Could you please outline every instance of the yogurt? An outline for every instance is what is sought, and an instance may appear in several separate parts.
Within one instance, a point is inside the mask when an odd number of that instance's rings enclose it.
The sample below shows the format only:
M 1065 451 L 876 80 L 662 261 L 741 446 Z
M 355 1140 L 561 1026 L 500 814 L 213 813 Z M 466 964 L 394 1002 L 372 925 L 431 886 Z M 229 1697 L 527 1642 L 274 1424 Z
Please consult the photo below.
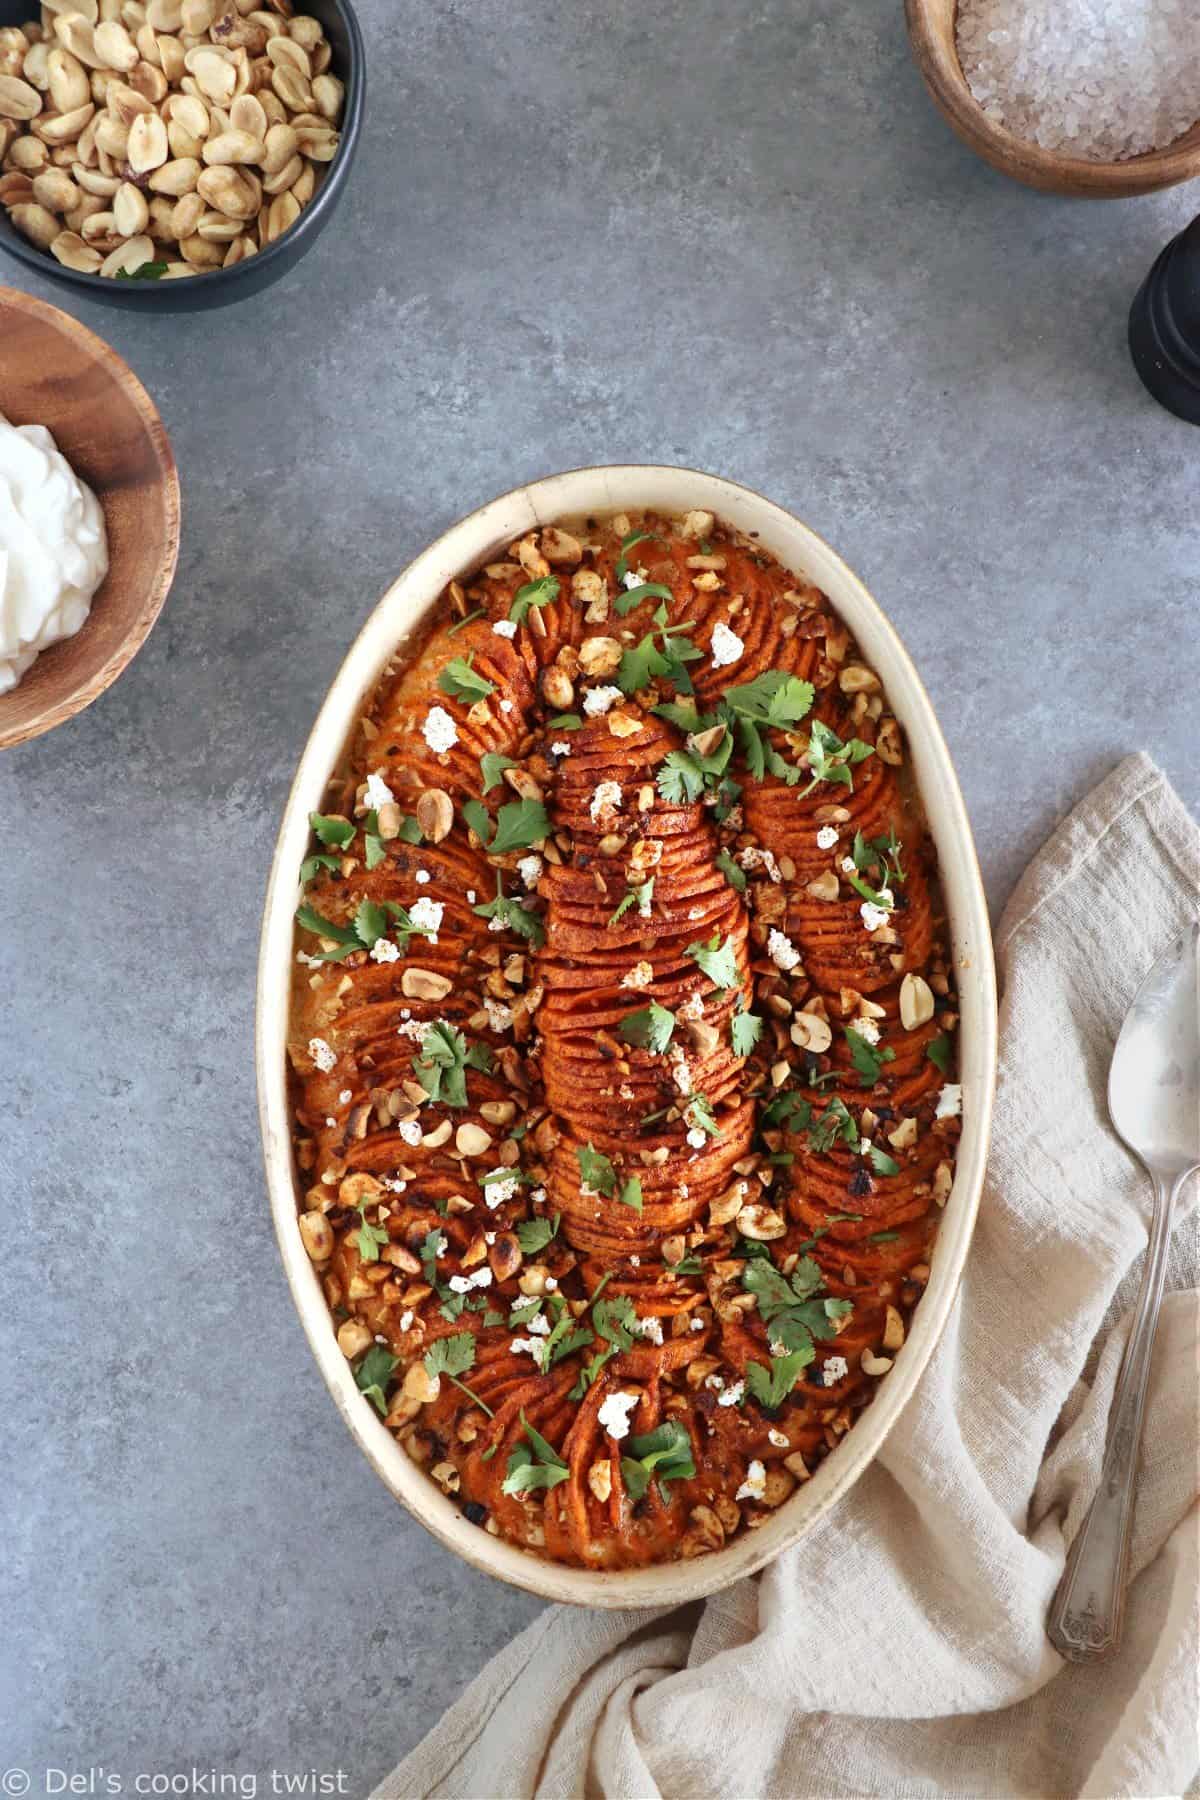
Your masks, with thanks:
M 88 616 L 93 598 L 109 569 L 104 513 L 94 494 L 76 475 L 46 428 L 36 425 L 14 427 L 0 414 L 0 694 L 14 688 L 43 649 L 78 632 Z

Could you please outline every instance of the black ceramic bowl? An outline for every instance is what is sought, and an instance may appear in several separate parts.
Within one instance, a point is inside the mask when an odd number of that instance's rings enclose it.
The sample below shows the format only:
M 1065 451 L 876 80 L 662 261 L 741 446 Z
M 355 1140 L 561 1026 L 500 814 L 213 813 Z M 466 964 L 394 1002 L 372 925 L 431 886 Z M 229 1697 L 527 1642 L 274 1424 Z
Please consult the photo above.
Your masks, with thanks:
M 365 93 L 364 49 L 361 31 L 350 0 L 297 0 L 296 9 L 320 20 L 333 52 L 331 71 L 345 83 L 346 92 L 339 150 L 296 224 L 272 245 L 230 268 L 174 280 L 130 282 L 71 271 L 20 235 L 0 206 L 0 247 L 39 275 L 81 292 L 102 303 L 123 308 L 180 312 L 212 309 L 249 296 L 275 282 L 305 254 L 330 219 L 345 189 L 361 132 Z M 0 26 L 20 24 L 38 11 L 34 0 L 0 0 Z

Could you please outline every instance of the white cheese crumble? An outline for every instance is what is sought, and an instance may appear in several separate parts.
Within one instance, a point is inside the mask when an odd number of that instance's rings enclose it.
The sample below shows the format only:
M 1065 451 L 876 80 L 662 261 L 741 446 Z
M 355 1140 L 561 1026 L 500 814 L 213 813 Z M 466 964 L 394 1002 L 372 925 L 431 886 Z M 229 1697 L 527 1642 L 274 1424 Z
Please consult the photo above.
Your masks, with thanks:
M 598 1411 L 598 1422 L 615 1441 L 623 1439 L 629 1434 L 631 1414 L 638 1404 L 639 1395 L 624 1391 L 615 1391 L 606 1397 Z
M 887 922 L 889 915 L 888 909 L 877 905 L 873 902 L 863 901 L 860 907 L 860 914 L 864 928 L 869 932 L 873 933 Z
M 525 888 L 530 891 L 535 888 L 542 872 L 543 866 L 543 859 L 538 854 L 529 854 L 518 859 L 517 865 L 517 871 Z
M 401 953 L 397 944 L 388 938 L 381 936 L 376 940 L 369 953 L 372 960 L 381 964 L 399 961 Z
M 658 1317 L 651 1316 L 640 1319 L 638 1326 L 639 1335 L 658 1346 L 662 1346 L 663 1340 L 662 1322 Z
M 512 1354 L 528 1354 L 537 1368 L 541 1369 L 545 1358 L 546 1346 L 544 1342 L 526 1337 L 517 1337 L 510 1341 L 509 1349 Z
M 643 567 L 636 570 L 628 569 L 623 578 L 623 583 L 627 591 L 631 591 L 646 582 L 647 572 Z
M 407 1331 L 411 1326 L 413 1320 L 414 1314 L 412 1309 L 406 1309 L 400 1316 L 399 1323 L 399 1327 L 402 1332 Z
M 353 1097 L 353 1093 L 351 1089 L 343 1089 L 339 1094 L 338 1099 L 340 1104 L 344 1105 L 349 1103 Z
M 418 929 L 429 934 L 429 940 L 435 944 L 443 919 L 445 907 L 444 903 L 422 896 L 415 901 L 409 910 L 409 915 L 412 922 Z
M 420 1124 L 417 1120 L 401 1121 L 397 1128 L 403 1142 L 414 1147 L 420 1143 L 422 1135 L 422 1129 Z
M 417 869 L 414 879 L 418 885 L 427 885 L 431 879 L 430 873 L 426 870 L 422 869 Z
M 518 1192 L 520 1184 L 519 1179 L 511 1174 L 504 1167 L 491 1172 L 495 1178 L 488 1181 L 483 1189 L 486 1205 L 493 1210 L 506 1201 L 510 1199 Z
M 703 1148 L 706 1141 L 707 1134 L 700 1128 L 690 1128 L 686 1135 L 686 1141 L 689 1146 L 697 1150 Z
M 876 1021 L 868 1017 L 860 1017 L 855 1020 L 852 1028 L 858 1036 L 871 1045 L 877 1044 L 880 1040 L 880 1029 Z
M 857 874 L 857 866 L 851 856 L 844 856 L 840 862 L 840 867 L 843 873 L 849 875 Z
M 446 752 L 458 742 L 458 730 L 454 719 L 443 707 L 435 705 L 430 710 L 422 727 L 422 734 L 430 749 L 437 753 Z
M 769 933 L 767 944 L 767 952 L 775 966 L 785 972 L 792 970 L 800 964 L 800 954 L 790 939 L 782 932 L 776 928 L 772 928 Z
M 501 712 L 506 715 L 511 714 L 514 707 L 514 702 L 508 698 L 502 698 L 499 703 Z
M 553 755 L 561 757 L 566 757 L 570 755 L 571 751 L 571 747 L 570 743 L 564 740 L 558 740 L 551 743 L 550 750 Z
M 717 1405 L 724 1407 L 730 1407 L 740 1404 L 745 1394 L 745 1380 L 740 1380 L 725 1388 L 719 1395 Z
M 549 1336 L 552 1328 L 550 1322 L 543 1314 L 539 1313 L 527 1322 L 527 1328 L 530 1333 L 542 1337 Z
M 612 685 L 603 685 L 586 691 L 583 701 L 583 712 L 590 717 L 600 716 L 608 713 L 613 705 L 620 702 L 624 697 L 620 688 Z
M 466 1294 L 474 1289 L 489 1287 L 494 1277 L 489 1267 L 484 1266 L 468 1276 L 459 1275 L 450 1277 L 448 1285 L 455 1293 Z
M 949 1083 L 942 1086 L 936 1105 L 935 1118 L 940 1119 L 960 1116 L 962 1111 L 962 1084 Z
M 395 797 L 388 784 L 378 772 L 370 772 L 367 777 L 364 798 L 366 806 L 371 809 L 377 809 L 385 805 L 395 803 Z
M 516 620 L 502 619 L 494 622 L 492 628 L 494 634 L 506 639 L 511 640 L 515 637 L 518 627 Z
M 704 1003 L 702 994 L 697 990 L 681 1005 L 676 1010 L 676 1017 L 688 1020 L 699 1020 L 703 1018 L 704 1012 Z
M 701 1318 L 693 1317 L 690 1323 L 690 1330 L 693 1332 L 705 1330 L 705 1323 Z
M 337 1061 L 337 1055 L 327 1041 L 319 1037 L 313 1037 L 309 1042 L 308 1048 L 309 1054 L 319 1071 L 323 1073 L 331 1072 Z
M 772 1446 L 778 1448 L 786 1448 L 789 1444 L 789 1439 L 785 1433 L 771 1426 L 768 1431 L 768 1439 Z
M 599 783 L 593 793 L 589 809 L 590 817 L 593 822 L 599 822 L 603 813 L 610 811 L 616 813 L 622 805 L 623 792 L 620 784 L 612 780 L 604 780 Z
M 620 984 L 621 988 L 638 989 L 644 989 L 649 986 L 653 979 L 653 966 L 647 961 L 643 960 L 633 965 L 622 978 Z
M 765 1492 L 766 1470 L 761 1460 L 753 1459 L 748 1466 L 745 1479 L 734 1495 L 736 1500 L 760 1500 Z
M 820 827 L 816 835 L 816 844 L 819 849 L 824 850 L 830 849 L 836 846 L 839 840 L 839 835 L 836 827 L 829 825 Z
M 739 637 L 723 622 L 719 622 L 713 629 L 711 640 L 711 665 L 715 669 L 734 664 L 740 660 L 744 652 L 744 641 Z
M 672 1058 L 672 1067 L 671 1071 L 674 1083 L 680 1094 L 686 1097 L 691 1095 L 693 1091 L 693 1083 L 691 1071 L 681 1051 Z
M 512 1008 L 486 995 L 483 998 L 483 1005 L 487 1015 L 489 1027 L 496 1034 L 502 1034 L 511 1027 L 513 1020 Z
M 825 1387 L 831 1387 L 848 1375 L 848 1364 L 846 1359 L 838 1354 L 828 1358 L 824 1365 L 822 1377 Z

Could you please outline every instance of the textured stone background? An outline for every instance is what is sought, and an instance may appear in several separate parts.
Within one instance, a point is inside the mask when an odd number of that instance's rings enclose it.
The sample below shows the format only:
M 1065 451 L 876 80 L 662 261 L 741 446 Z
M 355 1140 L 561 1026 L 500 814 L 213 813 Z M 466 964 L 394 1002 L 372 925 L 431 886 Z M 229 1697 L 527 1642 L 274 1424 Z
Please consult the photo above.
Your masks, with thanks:
M 958 764 L 995 903 L 1058 818 L 1127 749 L 1148 748 L 1195 810 L 1199 801 L 1196 433 L 1153 407 L 1133 377 L 1122 342 L 1127 303 L 1155 252 L 1189 215 L 1188 196 L 1075 204 L 1024 192 L 971 159 L 933 113 L 908 58 L 899 0 L 657 1 L 359 0 L 371 56 L 367 133 L 346 204 L 314 252 L 282 285 L 225 313 L 158 320 L 103 310 L 37 283 L 114 343 L 151 388 L 172 434 L 185 486 L 185 542 L 176 588 L 147 647 L 116 687 L 84 716 L 0 760 L 5 1016 L 0 1157 L 7 1211 L 0 1314 L 5 1350 L 0 1763 L 136 1769 L 344 1767 L 353 1793 L 384 1772 L 537 1605 L 461 1567 L 394 1506 L 343 1430 L 307 1351 L 279 1268 L 263 1193 L 252 1086 L 252 992 L 260 908 L 277 815 L 316 706 L 361 620 L 401 565 L 460 514 L 519 480 L 590 461 L 676 461 L 727 473 L 794 508 L 843 552 L 892 616 L 924 673 Z

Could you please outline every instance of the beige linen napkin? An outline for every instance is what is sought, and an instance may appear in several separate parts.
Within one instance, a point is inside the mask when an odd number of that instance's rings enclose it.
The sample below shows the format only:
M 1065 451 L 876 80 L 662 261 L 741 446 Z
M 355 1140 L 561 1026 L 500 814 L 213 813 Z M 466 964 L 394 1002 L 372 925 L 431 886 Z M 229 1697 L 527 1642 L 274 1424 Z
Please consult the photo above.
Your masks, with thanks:
M 1196 1288 L 1194 1210 L 1177 1224 L 1148 1408 L 1124 1644 L 1115 1660 L 1096 1668 L 1064 1665 L 1044 1637 L 1043 1621 L 1071 1542 L 1097 1483 L 1106 1419 L 1148 1233 L 1150 1186 L 1108 1125 L 1104 1090 L 1114 1037 L 1140 976 L 1200 908 L 1200 833 L 1155 765 L 1142 755 L 1126 760 L 1063 824 L 1021 881 L 997 933 L 1002 992 L 999 1087 L 989 1178 L 960 1296 L 931 1365 L 873 1467 L 802 1543 L 754 1579 L 693 1608 L 619 1615 L 552 1607 L 486 1668 L 426 1740 L 377 1790 L 377 1800 L 423 1800 L 427 1796 L 783 1797 L 880 1796 L 1135 1796 L 1182 1794 L 1197 1773 Z

